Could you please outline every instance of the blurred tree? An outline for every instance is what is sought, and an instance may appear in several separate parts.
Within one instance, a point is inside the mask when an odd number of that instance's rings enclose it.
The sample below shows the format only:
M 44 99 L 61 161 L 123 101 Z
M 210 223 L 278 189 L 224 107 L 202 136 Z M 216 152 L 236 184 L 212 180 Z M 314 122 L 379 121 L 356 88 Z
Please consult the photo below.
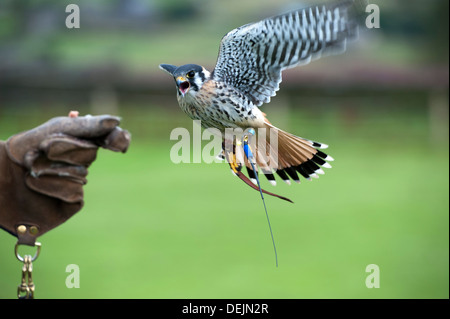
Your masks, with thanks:
M 200 11 L 201 1 L 197 0 L 154 0 L 157 7 L 159 8 L 166 19 L 171 20 L 189 19 L 199 14 Z
M 385 35 L 391 38 L 401 38 L 410 41 L 420 41 L 426 44 L 421 47 L 415 47 L 419 51 L 426 57 L 432 58 L 436 61 L 448 61 L 449 47 L 449 1 L 443 0 L 432 0 L 428 1 L 414 0 L 397 0 L 399 1 L 385 2 L 380 3 L 382 7 L 381 16 L 381 28 Z

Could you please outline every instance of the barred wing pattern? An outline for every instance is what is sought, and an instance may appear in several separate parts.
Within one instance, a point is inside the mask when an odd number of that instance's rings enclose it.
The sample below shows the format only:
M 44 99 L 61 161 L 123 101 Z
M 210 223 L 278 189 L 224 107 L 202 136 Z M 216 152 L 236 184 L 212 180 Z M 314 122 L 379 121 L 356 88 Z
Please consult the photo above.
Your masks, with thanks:
M 245 95 L 257 106 L 268 103 L 271 97 L 276 95 L 281 81 L 281 72 L 285 69 L 308 63 L 312 60 L 326 54 L 336 54 L 345 51 L 347 39 L 355 37 L 357 32 L 357 24 L 349 20 L 347 12 L 351 2 L 343 2 L 338 4 L 315 6 L 291 12 L 237 28 L 225 35 L 221 42 L 218 59 L 213 75 L 214 80 L 228 83 Z

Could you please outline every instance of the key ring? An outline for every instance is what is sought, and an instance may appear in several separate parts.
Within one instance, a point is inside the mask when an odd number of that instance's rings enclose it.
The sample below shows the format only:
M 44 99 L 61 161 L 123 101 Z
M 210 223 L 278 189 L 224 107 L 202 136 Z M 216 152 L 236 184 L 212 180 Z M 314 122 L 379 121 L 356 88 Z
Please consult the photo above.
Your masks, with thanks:
M 38 257 L 40 253 L 41 247 L 41 243 L 39 242 L 35 242 L 35 246 L 37 247 L 37 250 L 35 254 L 31 259 L 31 262 L 35 261 Z M 15 248 L 15 255 L 16 257 L 19 261 L 24 262 L 25 260 L 25 258 L 20 255 L 18 251 L 19 245 L 20 247 L 19 243 L 16 243 Z

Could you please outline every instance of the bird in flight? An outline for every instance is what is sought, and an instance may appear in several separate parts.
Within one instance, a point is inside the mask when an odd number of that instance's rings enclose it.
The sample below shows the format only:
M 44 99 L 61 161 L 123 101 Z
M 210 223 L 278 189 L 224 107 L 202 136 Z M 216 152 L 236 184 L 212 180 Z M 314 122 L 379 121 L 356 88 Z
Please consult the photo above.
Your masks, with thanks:
M 228 161 L 233 172 L 250 186 L 257 190 L 262 191 L 254 184 L 260 170 L 272 184 L 275 184 L 275 174 L 290 185 L 290 179 L 300 183 L 299 175 L 307 179 L 317 178 L 319 174 L 325 174 L 321 167 L 330 168 L 333 158 L 322 151 L 327 145 L 294 135 L 272 125 L 265 114 L 259 108 L 262 104 L 270 102 L 271 97 L 275 96 L 281 82 L 283 70 L 305 64 L 322 56 L 341 53 L 345 50 L 347 40 L 355 38 L 357 31 L 357 25 L 348 13 L 353 2 L 347 1 L 308 7 L 293 11 L 239 27 L 229 32 L 222 38 L 216 65 L 212 73 L 200 65 L 188 64 L 177 67 L 169 64 L 161 64 L 160 68 L 170 74 L 175 80 L 179 107 L 194 120 L 200 120 L 202 127 L 219 129 L 222 134 L 223 140 L 221 157 Z M 243 144 L 227 137 L 226 129 L 238 129 L 245 130 L 250 128 L 257 134 L 258 142 L 253 148 L 254 157 L 237 161 L 238 150 Z M 263 192 L 290 201 L 284 197 L 262 190 Z M 245 165 L 249 179 L 241 171 Z

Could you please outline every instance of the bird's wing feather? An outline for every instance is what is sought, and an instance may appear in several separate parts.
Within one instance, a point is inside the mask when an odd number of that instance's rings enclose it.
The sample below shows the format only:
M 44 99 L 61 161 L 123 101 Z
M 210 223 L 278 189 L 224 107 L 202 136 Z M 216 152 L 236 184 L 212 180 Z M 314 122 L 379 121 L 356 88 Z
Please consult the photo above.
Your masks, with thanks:
M 341 2 L 333 5 L 314 6 L 270 18 L 254 23 L 245 25 L 229 32 L 221 41 L 218 59 L 213 74 L 214 80 L 226 82 L 242 92 L 257 106 L 270 102 L 271 97 L 276 95 L 281 81 L 281 72 L 285 69 L 308 63 L 313 59 L 317 59 L 322 55 L 344 52 L 347 39 L 355 37 L 358 27 L 348 17 L 348 8 L 351 2 Z

